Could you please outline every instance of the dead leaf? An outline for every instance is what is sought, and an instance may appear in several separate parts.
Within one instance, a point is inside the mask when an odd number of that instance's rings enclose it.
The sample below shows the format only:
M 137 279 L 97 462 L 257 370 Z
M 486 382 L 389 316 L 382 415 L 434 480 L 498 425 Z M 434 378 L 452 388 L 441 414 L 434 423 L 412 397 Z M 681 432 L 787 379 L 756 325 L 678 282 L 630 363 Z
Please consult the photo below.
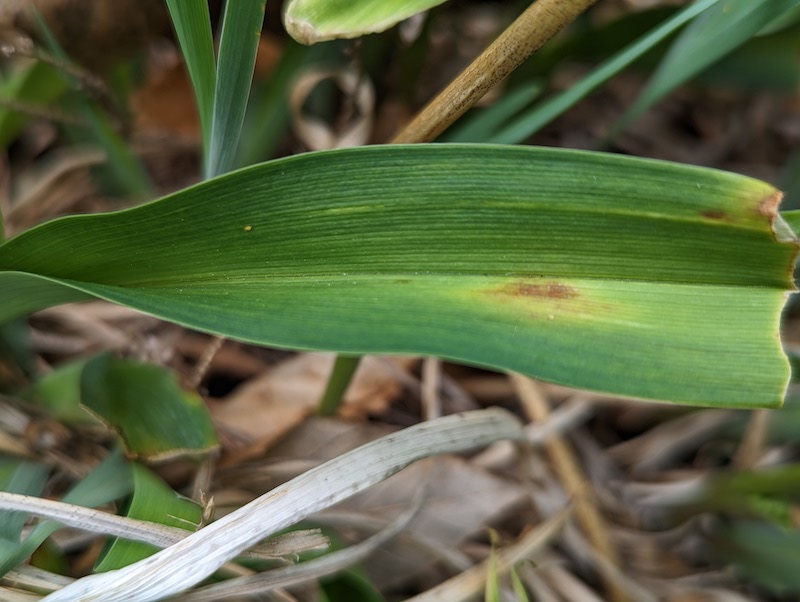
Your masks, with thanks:
M 314 410 L 319 402 L 333 364 L 334 355 L 327 353 L 307 353 L 292 357 L 258 378 L 248 381 L 220 403 L 212 406 L 212 412 L 219 428 L 229 439 L 228 451 L 234 454 L 238 461 L 261 454 Z M 382 412 L 401 389 L 398 374 L 400 370 L 390 358 L 366 356 L 362 361 L 346 394 L 339 415 L 351 419 Z

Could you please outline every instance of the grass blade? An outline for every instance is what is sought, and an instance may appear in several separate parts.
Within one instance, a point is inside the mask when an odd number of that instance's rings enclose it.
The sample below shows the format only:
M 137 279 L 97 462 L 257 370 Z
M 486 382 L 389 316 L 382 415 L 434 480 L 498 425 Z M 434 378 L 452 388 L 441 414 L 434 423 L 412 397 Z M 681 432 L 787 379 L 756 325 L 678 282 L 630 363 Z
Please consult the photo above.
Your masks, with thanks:
M 196 100 L 204 149 L 209 149 L 211 137 L 211 127 L 216 81 L 216 68 L 208 4 L 206 0 L 167 0 L 167 5 L 192 83 Z
M 126 517 L 190 531 L 194 531 L 202 519 L 202 508 L 187 498 L 180 495 L 174 491 L 156 475 L 143 465 L 132 463 L 131 467 L 133 482 L 133 494 L 125 513 Z M 120 568 L 152 555 L 158 548 L 150 544 L 118 537 L 111 540 L 96 562 L 94 571 L 98 573 Z
M 641 94 L 612 129 L 611 137 L 617 134 L 653 104 L 683 83 L 687 81 L 748 40 L 773 21 L 795 10 L 800 4 L 799 0 L 763 0 L 757 3 L 750 0 L 726 0 L 716 4 L 700 15 L 681 33 Z
M 546 380 L 630 396 L 707 405 L 774 406 L 781 403 L 789 368 L 778 339 L 778 325 L 796 252 L 792 233 L 775 211 L 780 194 L 768 184 L 730 173 L 613 155 L 553 149 L 475 145 L 409 145 L 359 148 L 299 155 L 255 166 L 208 181 L 138 208 L 104 215 L 72 216 L 38 226 L 0 245 L 0 319 L 91 294 L 194 328 L 256 343 L 303 349 L 324 349 L 352 355 L 375 352 L 427 354 L 534 375 Z
M 132 488 L 129 465 L 120 453 L 115 452 L 109 456 L 85 478 L 76 484 L 63 498 L 63 502 L 92 508 L 108 503 L 128 494 Z M 22 542 L 14 546 L 6 545 L 0 554 L 0 575 L 4 575 L 27 558 L 54 532 L 61 526 L 57 521 L 45 520 L 36 525 Z M 15 491 L 4 487 L 3 491 Z
M 721 0 L 699 0 L 680 11 L 658 27 L 608 60 L 586 77 L 566 90 L 542 102 L 507 125 L 486 142 L 501 143 L 520 143 L 538 131 L 547 124 L 573 106 L 611 78 L 631 64 L 646 52 L 656 46 L 697 16 Z
M 248 0 L 244 1 L 227 1 L 225 10 L 220 41 L 209 145 L 205 177 L 209 178 L 229 171 L 233 166 L 248 100 L 266 0 Z

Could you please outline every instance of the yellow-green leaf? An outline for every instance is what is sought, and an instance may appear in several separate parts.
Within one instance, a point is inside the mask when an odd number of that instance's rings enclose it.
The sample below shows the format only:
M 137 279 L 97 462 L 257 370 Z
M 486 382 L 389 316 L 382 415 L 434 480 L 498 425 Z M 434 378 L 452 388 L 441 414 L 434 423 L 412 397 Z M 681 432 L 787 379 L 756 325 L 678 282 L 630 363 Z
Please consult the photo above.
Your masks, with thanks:
M 443 3 L 446 0 L 290 0 L 286 6 L 284 14 L 284 24 L 289 34 L 296 40 L 304 44 L 312 44 L 323 41 L 340 38 L 352 38 L 371 33 L 384 31 L 404 19 Z

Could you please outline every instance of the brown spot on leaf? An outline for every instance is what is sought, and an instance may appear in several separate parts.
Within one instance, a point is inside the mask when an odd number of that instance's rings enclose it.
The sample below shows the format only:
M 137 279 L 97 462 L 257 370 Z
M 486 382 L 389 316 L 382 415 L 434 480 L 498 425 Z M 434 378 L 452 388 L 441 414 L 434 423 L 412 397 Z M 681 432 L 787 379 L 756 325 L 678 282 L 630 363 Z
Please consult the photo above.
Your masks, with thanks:
M 729 215 L 725 212 L 720 210 L 709 210 L 701 212 L 701 216 L 711 220 L 720 221 L 724 221 L 729 219 Z
M 778 212 L 778 207 L 782 199 L 782 193 L 776 190 L 776 191 L 763 199 L 758 206 L 758 213 L 771 219 L 775 219 Z
M 545 298 L 556 299 L 572 299 L 577 297 L 577 291 L 573 288 L 562 283 L 556 282 L 545 284 L 534 284 L 527 282 L 521 282 L 512 286 L 509 292 L 516 296 Z

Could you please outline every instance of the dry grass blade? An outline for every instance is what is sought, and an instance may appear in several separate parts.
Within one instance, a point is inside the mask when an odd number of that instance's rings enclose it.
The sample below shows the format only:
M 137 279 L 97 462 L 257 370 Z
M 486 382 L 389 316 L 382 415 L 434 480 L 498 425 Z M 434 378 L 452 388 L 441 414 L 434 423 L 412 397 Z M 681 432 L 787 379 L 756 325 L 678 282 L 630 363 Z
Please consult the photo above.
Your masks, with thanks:
M 619 560 L 603 518 L 595 504 L 590 487 L 579 466 L 577 459 L 565 440 L 557 434 L 545 442 L 544 446 L 553 463 L 555 471 L 568 495 L 574 497 L 576 514 L 582 529 L 598 553 L 609 561 L 607 566 L 600 566 L 600 571 L 610 600 L 619 601 L 629 600 L 627 593 L 615 577 L 615 572 L 608 570 L 609 566 L 618 568 Z M 534 423 L 546 423 L 550 417 L 549 405 L 534 381 L 520 375 L 512 374 L 511 379 L 518 393 L 525 412 Z
M 159 547 L 166 547 L 180 541 L 188 533 L 182 529 L 114 515 L 101 511 L 76 505 L 7 492 L 0 492 L 0 509 L 7 511 L 18 511 L 53 520 L 63 524 L 85 530 L 153 544 Z
M 255 575 L 234 579 L 218 584 L 208 586 L 175 598 L 175 602 L 212 602 L 233 597 L 259 594 L 281 587 L 286 587 L 335 573 L 364 560 L 379 547 L 395 536 L 407 526 L 418 512 L 424 499 L 424 487 L 417 494 L 411 507 L 386 528 L 359 543 L 342 550 L 305 562 Z
M 75 579 L 53 573 L 28 565 L 23 565 L 8 572 L 3 578 L 4 582 L 15 587 L 22 588 L 29 590 L 49 592 L 54 591 L 72 583 Z M 0 597 L 3 601 L 5 598 Z
M 53 520 L 66 525 L 92 532 L 148 543 L 161 548 L 165 548 L 186 538 L 190 533 L 183 529 L 130 518 L 76 505 L 0 491 L 0 510 L 18 511 Z M 265 543 L 244 554 L 250 557 L 272 559 L 327 545 L 327 539 L 314 530 L 307 530 L 285 535 Z
M 546 522 L 536 527 L 513 544 L 497 552 L 495 565 L 496 573 L 501 575 L 506 573 L 518 563 L 528 558 L 548 543 L 560 530 L 564 524 L 570 512 L 569 507 L 551 518 Z M 487 560 L 419 595 L 410 598 L 407 602 L 458 602 L 471 599 L 483 590 L 489 569 L 489 561 Z
M 382 438 L 340 456 L 282 485 L 172 546 L 125 568 L 84 578 L 46 598 L 48 602 L 66 601 L 147 602 L 160 599 L 186 590 L 214 572 L 226 562 L 271 534 L 387 478 L 412 462 L 435 454 L 456 452 L 483 446 L 501 439 L 521 440 L 523 436 L 520 422 L 506 411 L 495 409 L 460 414 L 421 424 Z

